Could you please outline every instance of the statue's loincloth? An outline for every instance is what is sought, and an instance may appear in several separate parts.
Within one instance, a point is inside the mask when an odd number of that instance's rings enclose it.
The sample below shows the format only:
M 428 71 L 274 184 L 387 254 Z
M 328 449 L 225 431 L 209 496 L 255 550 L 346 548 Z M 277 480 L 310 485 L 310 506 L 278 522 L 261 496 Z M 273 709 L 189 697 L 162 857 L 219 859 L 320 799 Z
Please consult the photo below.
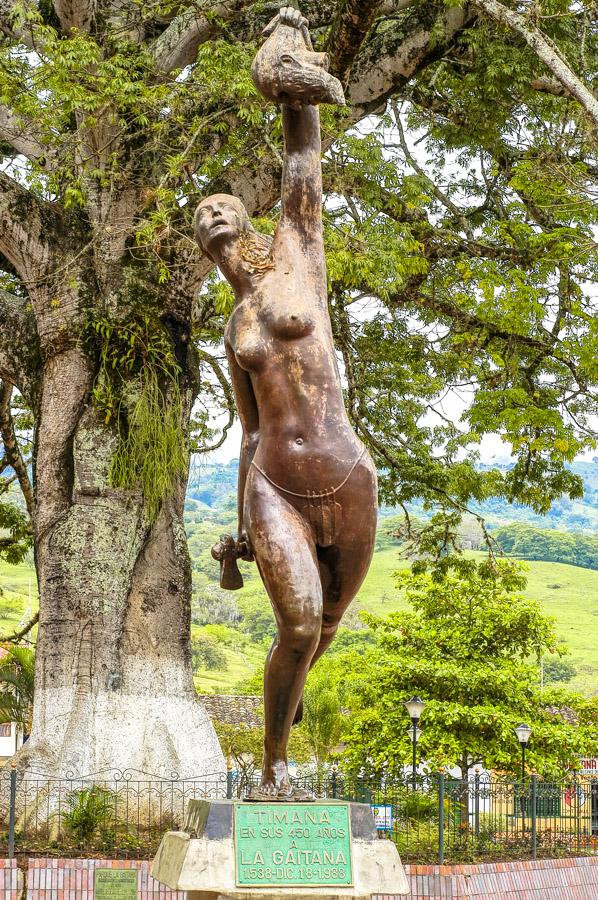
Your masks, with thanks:
M 319 492 L 311 491 L 300 493 L 289 490 L 274 482 L 260 466 L 252 460 L 251 464 L 277 490 L 290 496 L 308 501 L 300 510 L 313 529 L 317 545 L 324 547 L 330 546 L 334 543 L 342 524 L 342 506 L 335 500 L 335 496 L 345 485 L 365 453 L 364 447 L 358 456 L 352 464 L 347 474 L 339 485 Z

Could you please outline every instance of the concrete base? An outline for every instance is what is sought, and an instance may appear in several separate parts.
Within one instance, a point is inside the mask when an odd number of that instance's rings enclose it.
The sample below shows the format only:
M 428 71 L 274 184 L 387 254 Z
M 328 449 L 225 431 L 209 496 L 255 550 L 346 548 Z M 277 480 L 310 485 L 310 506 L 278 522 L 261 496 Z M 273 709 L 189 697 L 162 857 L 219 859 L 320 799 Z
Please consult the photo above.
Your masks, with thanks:
M 163 837 L 152 867 L 152 877 L 174 890 L 188 891 L 188 900 L 242 900 L 304 898 L 312 895 L 321 900 L 370 900 L 372 894 L 389 895 L 408 895 L 410 890 L 396 847 L 389 839 L 379 840 L 370 807 L 364 804 L 350 804 L 352 843 L 353 886 L 314 887 L 306 885 L 240 887 L 236 885 L 233 822 L 233 801 L 190 801 L 187 815 L 186 832 L 169 832 Z

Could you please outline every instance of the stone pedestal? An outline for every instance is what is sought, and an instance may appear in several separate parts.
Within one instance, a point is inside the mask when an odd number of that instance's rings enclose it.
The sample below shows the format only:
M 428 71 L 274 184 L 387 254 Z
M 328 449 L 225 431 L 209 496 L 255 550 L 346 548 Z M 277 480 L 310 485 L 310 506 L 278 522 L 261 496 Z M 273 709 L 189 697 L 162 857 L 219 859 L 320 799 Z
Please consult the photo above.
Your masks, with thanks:
M 365 804 L 343 804 L 332 801 L 298 804 L 251 804 L 228 801 L 197 800 L 189 803 L 184 832 L 169 832 L 163 837 L 152 867 L 152 876 L 172 889 L 188 891 L 188 900 L 248 900 L 316 897 L 321 900 L 370 900 L 372 894 L 404 895 L 410 892 L 397 849 L 392 841 L 378 838 L 371 809 Z M 335 850 L 333 837 L 342 831 L 319 823 L 335 819 L 335 813 L 341 814 L 350 825 L 349 832 Z M 256 823 L 256 829 L 240 825 L 252 818 Z M 245 807 L 237 812 L 238 822 L 235 830 L 235 808 Z M 321 880 L 320 884 L 308 883 L 310 879 Z M 256 882 L 242 883 L 255 876 Z M 339 875 L 346 883 L 338 883 Z M 345 860 L 349 847 L 350 858 Z

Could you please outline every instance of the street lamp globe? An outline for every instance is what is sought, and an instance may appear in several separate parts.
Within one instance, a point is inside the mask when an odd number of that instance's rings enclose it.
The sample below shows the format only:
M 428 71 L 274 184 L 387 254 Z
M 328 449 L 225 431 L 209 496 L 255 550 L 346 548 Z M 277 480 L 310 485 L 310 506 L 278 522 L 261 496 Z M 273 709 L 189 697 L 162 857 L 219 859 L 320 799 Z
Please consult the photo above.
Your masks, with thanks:
M 407 732 L 412 742 L 418 743 L 422 733 L 422 731 L 419 727 L 415 726 L 414 728 L 408 728 Z
M 424 701 L 418 696 L 414 696 L 404 703 L 404 704 L 413 723 L 419 721 L 425 705 Z
M 518 740 L 521 745 L 527 745 L 530 739 L 532 733 L 532 729 L 529 725 L 525 724 L 520 724 L 515 730 Z

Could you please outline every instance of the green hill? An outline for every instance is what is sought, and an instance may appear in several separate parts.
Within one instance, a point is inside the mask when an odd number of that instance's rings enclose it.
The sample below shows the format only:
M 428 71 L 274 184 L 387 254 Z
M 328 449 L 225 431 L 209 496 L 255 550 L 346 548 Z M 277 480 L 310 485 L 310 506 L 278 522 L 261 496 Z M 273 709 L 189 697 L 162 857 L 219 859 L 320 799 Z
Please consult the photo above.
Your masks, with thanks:
M 558 635 L 571 651 L 567 658 L 575 667 L 577 675 L 568 683 L 571 688 L 587 694 L 598 694 L 598 645 L 595 639 L 595 632 L 598 625 L 598 572 L 576 566 L 550 562 L 526 562 L 528 582 L 526 593 L 540 600 L 548 614 L 555 617 Z M 353 605 L 343 621 L 351 627 L 360 627 L 359 611 L 363 610 L 384 616 L 405 606 L 402 592 L 394 587 L 393 574 L 400 568 L 407 568 L 407 563 L 399 558 L 396 548 L 385 547 L 375 553 L 370 571 Z M 230 654 L 236 663 L 225 672 L 199 672 L 198 681 L 202 692 L 231 690 L 237 677 L 249 678 L 265 655 L 265 644 L 259 648 L 263 655 L 253 654 L 250 660 L 240 654 Z M 268 599 L 253 582 L 248 587 L 254 597 L 260 597 L 265 610 L 269 609 Z M 472 552 L 472 556 L 481 558 L 484 554 Z M 243 592 L 239 592 L 234 598 L 240 600 Z
M 558 634 L 570 651 L 567 659 L 575 666 L 577 673 L 568 686 L 587 694 L 598 694 L 598 646 L 595 635 L 598 624 L 598 572 L 576 566 L 559 563 L 531 561 L 526 563 L 528 583 L 526 593 L 540 600 L 547 614 L 555 617 Z M 389 548 L 376 552 L 370 571 L 353 606 L 381 615 L 385 615 L 405 605 L 400 591 L 393 587 L 392 573 L 400 567 L 407 568 L 406 564 L 398 560 L 396 550 Z M 482 553 L 472 552 L 471 556 L 482 558 Z
M 218 608 L 221 620 L 229 620 L 227 644 L 222 648 L 226 659 L 226 669 L 197 668 L 196 686 L 201 693 L 230 691 L 238 682 L 250 678 L 263 665 L 268 641 L 263 635 L 273 624 L 269 603 L 253 567 L 244 566 L 251 573 L 244 590 L 233 594 L 221 592 L 214 580 L 217 575 L 214 562 L 207 559 L 209 541 L 219 530 L 218 523 L 212 523 L 212 530 L 201 527 L 204 563 L 194 573 L 195 587 L 193 636 L 195 640 L 202 640 L 204 621 L 210 617 L 210 609 Z M 569 661 L 575 666 L 576 673 L 569 685 L 573 688 L 588 694 L 598 694 L 598 646 L 595 635 L 598 624 L 598 572 L 574 566 L 551 562 L 528 562 L 528 594 L 541 600 L 547 613 L 555 617 L 559 636 L 570 649 Z M 403 594 L 394 587 L 393 573 L 407 565 L 399 556 L 396 547 L 383 546 L 376 551 L 370 571 L 356 600 L 344 621 L 350 627 L 360 627 L 359 610 L 385 615 L 404 606 Z M 29 582 L 31 578 L 34 611 L 36 607 L 36 589 L 33 570 L 30 565 L 12 566 L 0 562 L 0 635 L 15 630 L 28 605 Z M 209 590 L 220 606 L 198 607 L 197 599 Z M 243 622 L 238 617 L 252 613 L 252 633 L 242 633 Z M 198 535 L 192 539 L 194 566 L 198 565 Z M 255 612 L 256 608 L 261 615 L 261 622 Z

